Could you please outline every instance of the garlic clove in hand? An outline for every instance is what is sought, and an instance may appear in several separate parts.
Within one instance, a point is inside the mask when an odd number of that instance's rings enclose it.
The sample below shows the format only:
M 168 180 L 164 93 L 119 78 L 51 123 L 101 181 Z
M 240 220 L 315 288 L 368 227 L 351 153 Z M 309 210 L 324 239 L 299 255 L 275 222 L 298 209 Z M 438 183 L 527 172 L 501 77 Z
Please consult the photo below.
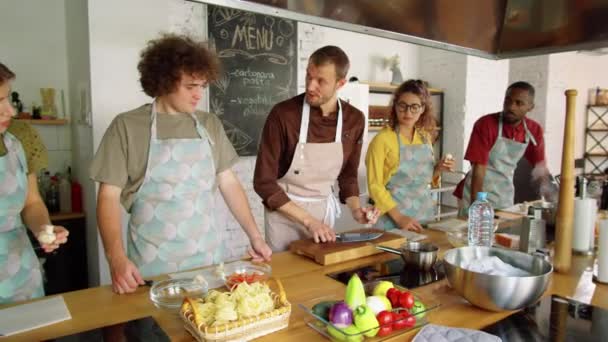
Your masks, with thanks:
M 453 155 L 449 153 L 445 155 L 445 160 L 453 160 Z
M 54 233 L 54 226 L 52 225 L 45 225 L 40 233 L 39 231 L 39 233 L 37 237 L 40 243 L 45 244 L 49 244 L 53 243 L 56 239 L 56 235 Z

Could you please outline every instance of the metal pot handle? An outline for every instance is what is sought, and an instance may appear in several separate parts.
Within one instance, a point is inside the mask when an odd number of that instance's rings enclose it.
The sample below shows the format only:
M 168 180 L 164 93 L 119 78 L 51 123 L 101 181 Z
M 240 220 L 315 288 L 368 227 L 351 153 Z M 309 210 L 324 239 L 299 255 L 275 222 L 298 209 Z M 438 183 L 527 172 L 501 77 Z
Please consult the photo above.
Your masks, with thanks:
M 391 253 L 399 255 L 402 255 L 402 252 L 399 250 L 394 248 L 377 245 L 375 247 L 380 250 Z

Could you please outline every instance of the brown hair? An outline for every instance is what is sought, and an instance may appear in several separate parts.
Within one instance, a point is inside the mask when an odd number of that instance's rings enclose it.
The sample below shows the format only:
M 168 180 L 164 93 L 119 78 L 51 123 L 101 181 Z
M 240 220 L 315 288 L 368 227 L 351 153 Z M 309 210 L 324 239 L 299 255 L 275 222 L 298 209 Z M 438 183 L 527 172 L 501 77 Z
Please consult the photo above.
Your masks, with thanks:
M 11 71 L 8 67 L 1 63 L 0 64 L 0 85 L 5 83 L 6 82 L 15 78 L 15 73 Z
M 318 49 L 310 56 L 310 62 L 316 66 L 319 66 L 330 63 L 335 66 L 336 74 L 338 80 L 345 78 L 348 72 L 350 64 L 348 57 L 342 49 L 336 46 L 329 45 Z
M 396 106 L 399 99 L 404 93 L 411 93 L 418 96 L 424 106 L 424 111 L 416 122 L 415 127 L 426 131 L 432 138 L 433 141 L 436 136 L 436 130 L 437 122 L 434 116 L 434 111 L 432 103 L 430 100 L 430 94 L 427 87 L 423 81 L 410 79 L 399 86 L 394 93 L 391 103 L 391 112 L 390 116 L 391 122 L 391 127 L 395 130 L 397 129 L 398 123 Z
M 171 34 L 164 34 L 161 38 L 149 41 L 145 49 L 141 52 L 138 67 L 140 74 L 140 83 L 145 93 L 152 97 L 167 95 L 175 90 L 183 74 L 187 74 L 212 82 L 218 78 L 220 67 L 217 57 L 207 47 L 205 43 L 195 41 L 187 36 Z

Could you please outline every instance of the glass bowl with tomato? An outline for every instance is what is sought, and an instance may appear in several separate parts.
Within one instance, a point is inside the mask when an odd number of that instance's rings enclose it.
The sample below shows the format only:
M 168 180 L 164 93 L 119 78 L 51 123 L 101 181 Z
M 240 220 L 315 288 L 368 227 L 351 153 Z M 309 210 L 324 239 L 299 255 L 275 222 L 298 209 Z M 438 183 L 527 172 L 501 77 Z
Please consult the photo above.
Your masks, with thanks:
M 427 324 L 429 315 L 441 305 L 434 297 L 425 296 L 407 289 L 397 284 L 393 284 L 393 287 L 387 290 L 384 296 L 390 303 L 390 309 L 384 310 L 371 303 L 377 301 L 368 301 L 370 297 L 379 297 L 378 293 L 374 291 L 380 281 L 373 281 L 364 284 L 367 306 L 374 311 L 375 318 L 377 322 L 372 329 L 354 329 L 352 325 L 357 326 L 356 322 L 357 310 L 352 310 L 351 315 L 341 313 L 341 317 L 352 317 L 352 322 L 341 322 L 332 315 L 332 310 L 335 316 L 337 311 L 344 311 L 344 305 L 345 296 L 338 294 L 330 294 L 308 300 L 298 305 L 306 314 L 305 321 L 308 326 L 333 341 L 361 341 L 368 340 L 375 342 L 390 339 Z M 332 307 L 337 304 L 341 305 L 340 310 Z M 380 302 L 385 302 L 383 298 Z
M 260 281 L 265 281 L 271 276 L 272 270 L 270 265 L 263 263 L 256 263 L 243 260 L 229 263 L 224 266 L 224 271 L 222 276 L 226 287 L 230 289 L 242 282 L 252 283 Z

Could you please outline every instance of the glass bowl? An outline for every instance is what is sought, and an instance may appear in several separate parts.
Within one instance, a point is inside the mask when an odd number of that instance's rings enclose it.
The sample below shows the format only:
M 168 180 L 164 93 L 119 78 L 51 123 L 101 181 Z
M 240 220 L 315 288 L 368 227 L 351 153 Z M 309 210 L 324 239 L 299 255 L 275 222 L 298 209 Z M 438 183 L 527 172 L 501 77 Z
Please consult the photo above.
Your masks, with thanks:
M 205 296 L 208 291 L 208 284 L 204 280 L 192 278 L 178 278 L 165 280 L 154 283 L 150 290 L 150 298 L 156 307 L 173 310 L 178 310 L 181 306 L 185 297 L 198 298 Z
M 224 266 L 224 272 L 223 277 L 225 285 L 228 289 L 232 289 L 233 286 L 242 282 L 252 283 L 259 281 L 265 281 L 271 276 L 272 270 L 270 265 L 262 263 L 255 263 L 247 261 L 237 261 L 235 262 L 229 263 Z

